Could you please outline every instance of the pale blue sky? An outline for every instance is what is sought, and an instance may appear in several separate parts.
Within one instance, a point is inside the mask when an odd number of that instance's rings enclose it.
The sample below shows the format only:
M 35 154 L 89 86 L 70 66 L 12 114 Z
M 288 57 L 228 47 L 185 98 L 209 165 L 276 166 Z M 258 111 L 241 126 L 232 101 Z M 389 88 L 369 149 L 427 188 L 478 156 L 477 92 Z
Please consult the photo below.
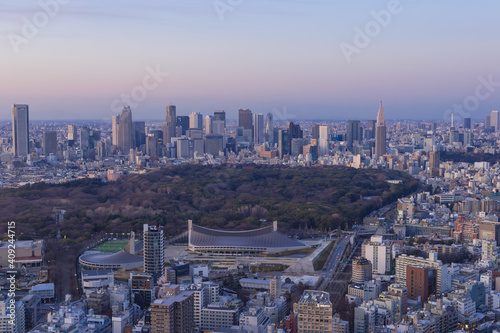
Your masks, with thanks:
M 109 119 L 115 111 L 121 96 L 141 87 L 150 67 L 170 73 L 133 108 L 134 119 L 164 119 L 166 104 L 177 104 L 177 114 L 188 114 L 195 110 L 207 114 L 222 108 L 234 119 L 239 108 L 248 108 L 260 113 L 286 108 L 288 113 L 302 119 L 327 119 L 376 118 L 379 96 L 384 98 L 386 118 L 442 119 L 447 109 L 474 94 L 481 76 L 500 82 L 500 46 L 498 42 L 500 2 L 494 1 L 471 2 L 459 1 L 400 1 L 397 13 L 391 14 L 390 22 L 373 34 L 368 45 L 361 47 L 348 64 L 341 50 L 340 43 L 354 45 L 355 27 L 364 30 L 375 22 L 371 13 L 389 9 L 391 1 L 282 1 L 242 0 L 116 1 L 112 2 L 69 0 L 46 23 L 39 1 L 4 0 L 0 6 L 0 66 L 1 80 L 0 91 L 1 119 L 9 119 L 11 103 L 29 103 L 31 119 Z M 474 118 L 482 118 L 493 109 L 500 108 L 500 86 L 469 113 Z M 19 44 L 17 53 L 10 40 L 15 35 L 22 38 L 25 19 L 33 23 L 33 16 L 42 20 L 37 32 Z M 214 4 L 226 4 L 227 11 L 219 16 Z

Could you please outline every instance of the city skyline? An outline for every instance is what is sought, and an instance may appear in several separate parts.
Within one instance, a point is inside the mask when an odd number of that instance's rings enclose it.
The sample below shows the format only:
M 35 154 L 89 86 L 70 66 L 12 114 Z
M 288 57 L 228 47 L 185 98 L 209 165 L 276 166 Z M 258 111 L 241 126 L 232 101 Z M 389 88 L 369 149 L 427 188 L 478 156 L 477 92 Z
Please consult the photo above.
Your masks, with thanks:
M 123 0 L 119 8 L 110 4 L 76 1 L 61 1 L 47 13 L 36 1 L 6 2 L 1 30 L 0 48 L 5 56 L 0 68 L 9 81 L 0 92 L 0 103 L 4 109 L 17 102 L 31 105 L 33 119 L 104 119 L 110 118 L 124 107 L 123 97 L 138 87 L 146 88 L 146 98 L 129 103 L 140 119 L 161 119 L 160 113 L 170 103 L 177 105 L 179 114 L 189 114 L 197 109 L 202 115 L 220 109 L 226 110 L 229 119 L 235 119 L 240 108 L 263 114 L 284 109 L 297 120 L 309 119 L 346 120 L 354 113 L 361 119 L 371 119 L 374 101 L 381 95 L 386 103 L 386 119 L 448 119 L 455 105 L 470 107 L 465 112 L 473 119 L 481 119 L 500 106 L 497 90 L 500 80 L 497 59 L 500 50 L 492 43 L 499 24 L 495 16 L 500 4 L 489 0 L 487 10 L 473 4 L 458 4 L 447 1 L 434 6 L 431 13 L 427 3 L 402 1 L 358 2 L 356 6 L 319 1 L 307 2 L 234 2 L 230 6 L 224 1 L 205 2 L 193 1 L 187 3 L 150 1 L 145 5 Z M 50 17 L 26 36 L 26 27 L 39 12 Z M 8 120 L 8 112 L 1 112 L 0 120 Z M 455 119 L 460 122 L 460 112 L 456 112 Z

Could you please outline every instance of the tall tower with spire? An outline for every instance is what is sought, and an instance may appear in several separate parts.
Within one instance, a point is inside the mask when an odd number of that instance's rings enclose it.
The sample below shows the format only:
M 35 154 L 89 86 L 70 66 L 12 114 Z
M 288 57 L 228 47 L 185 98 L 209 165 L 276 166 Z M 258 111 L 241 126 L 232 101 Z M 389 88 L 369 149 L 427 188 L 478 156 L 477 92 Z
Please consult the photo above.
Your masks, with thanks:
M 382 100 L 381 99 L 379 109 L 377 117 L 376 127 L 375 146 L 375 157 L 377 158 L 384 155 L 386 152 L 386 134 L 385 117 L 382 104 Z

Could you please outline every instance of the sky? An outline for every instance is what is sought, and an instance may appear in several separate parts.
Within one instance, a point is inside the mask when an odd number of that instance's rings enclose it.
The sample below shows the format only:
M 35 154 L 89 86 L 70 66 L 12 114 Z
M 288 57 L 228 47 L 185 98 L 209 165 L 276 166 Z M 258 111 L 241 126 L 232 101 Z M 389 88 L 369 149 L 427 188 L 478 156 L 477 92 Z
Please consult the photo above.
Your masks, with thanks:
M 79 119 L 109 119 L 126 105 L 132 106 L 134 120 L 161 120 L 165 118 L 165 105 L 176 104 L 178 115 L 187 115 L 196 110 L 206 115 L 220 109 L 225 110 L 228 118 L 236 119 L 238 108 L 248 108 L 257 113 L 274 113 L 276 119 L 375 119 L 381 97 L 387 119 L 448 119 L 453 109 L 456 120 L 466 116 L 481 120 L 493 110 L 500 109 L 500 46 L 498 42 L 500 2 L 491 0 L 481 2 L 463 1 L 360 0 L 356 1 L 314 0 L 148 0 L 139 1 L 53 0 L 3 0 L 0 6 L 0 106 L 0 120 L 10 119 L 12 103 L 30 105 L 30 118 L 34 120 Z

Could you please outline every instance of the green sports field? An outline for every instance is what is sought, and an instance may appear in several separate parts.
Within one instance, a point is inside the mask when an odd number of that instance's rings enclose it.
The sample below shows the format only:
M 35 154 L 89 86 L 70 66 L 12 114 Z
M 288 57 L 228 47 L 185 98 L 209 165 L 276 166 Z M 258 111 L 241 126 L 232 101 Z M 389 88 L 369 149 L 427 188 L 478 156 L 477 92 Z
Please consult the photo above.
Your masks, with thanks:
M 120 251 L 124 249 L 128 242 L 129 241 L 123 240 L 125 241 L 107 241 L 99 245 L 94 249 L 105 253 L 115 253 Z

